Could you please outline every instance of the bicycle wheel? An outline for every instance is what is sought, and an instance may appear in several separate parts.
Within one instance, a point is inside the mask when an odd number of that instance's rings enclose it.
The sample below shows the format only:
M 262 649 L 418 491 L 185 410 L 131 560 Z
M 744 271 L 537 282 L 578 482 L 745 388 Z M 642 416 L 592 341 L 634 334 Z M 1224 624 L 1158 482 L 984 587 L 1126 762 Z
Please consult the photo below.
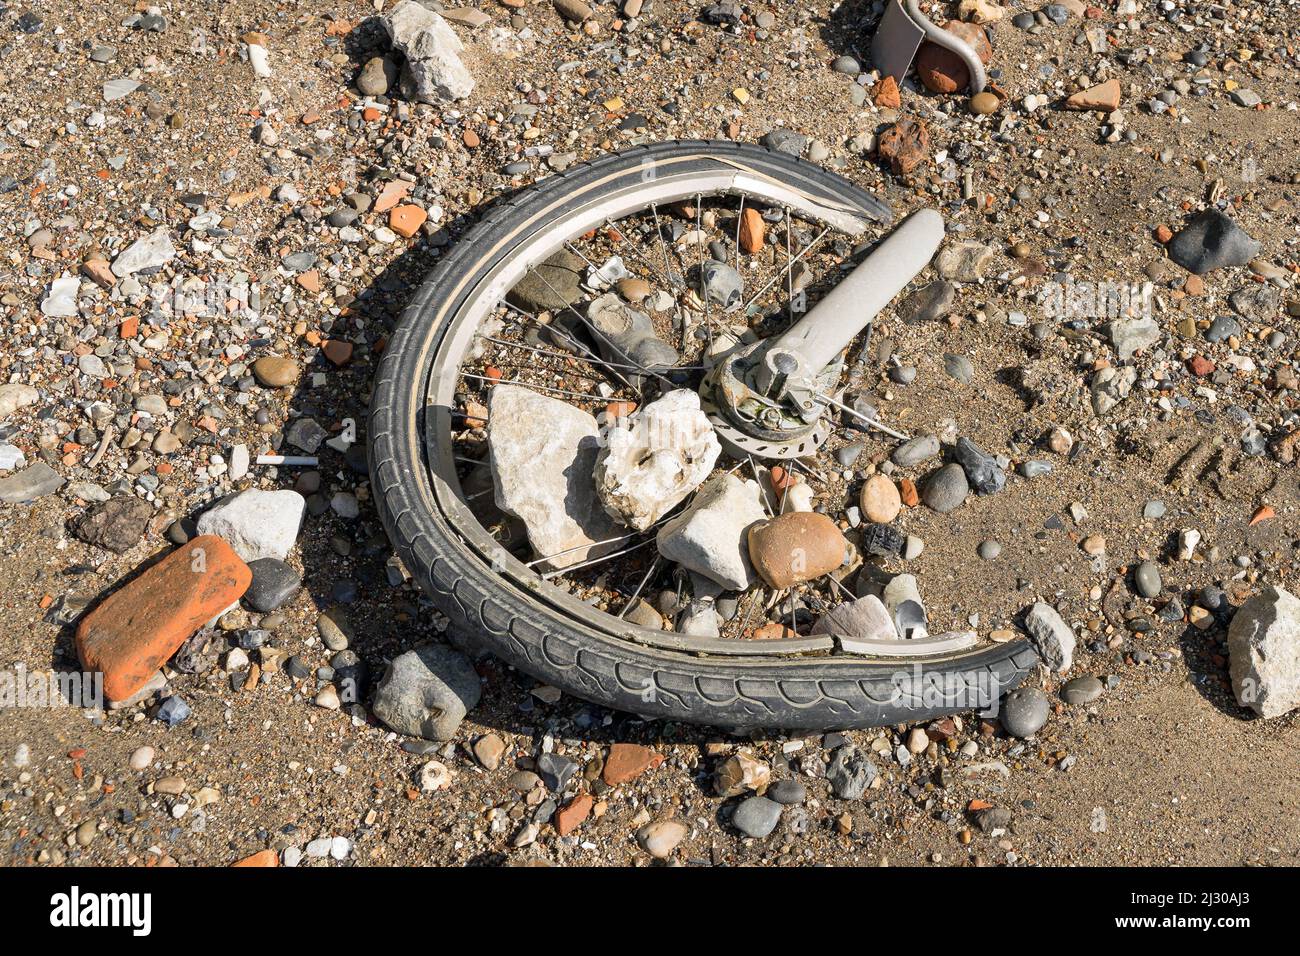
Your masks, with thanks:
M 446 254 L 407 306 L 377 370 L 368 430 L 373 494 L 394 547 L 414 577 L 457 626 L 474 634 L 495 654 L 538 679 L 591 702 L 638 714 L 734 728 L 822 729 L 885 725 L 990 705 L 1038 663 L 1027 641 L 960 647 L 903 641 L 866 654 L 849 652 L 835 636 L 808 634 L 799 621 L 786 639 L 754 640 L 743 610 L 763 615 L 774 595 L 757 587 L 737 597 L 739 608 L 717 635 L 697 636 L 630 623 L 621 615 L 647 589 L 671 590 L 675 570 L 653 554 L 654 531 L 628 533 L 614 554 L 552 570 L 507 520 L 497 522 L 478 404 L 500 383 L 516 383 L 590 410 L 666 387 L 697 387 L 716 340 L 743 323 L 757 338 L 788 324 L 796 282 L 814 299 L 837 279 L 891 215 L 886 205 L 840 177 L 779 151 L 725 142 L 682 142 L 640 147 L 569 169 L 495 207 Z M 587 285 L 612 277 L 600 272 L 616 252 L 624 272 L 658 286 L 675 304 L 654 318 L 657 336 L 679 353 L 678 363 L 652 367 L 567 315 L 582 316 L 555 286 L 557 252 L 582 259 Z M 728 313 L 696 291 L 705 259 L 734 261 L 751 293 Z M 739 230 L 746 209 L 759 210 L 770 239 L 753 255 L 740 253 Z M 527 307 L 516 293 L 526 279 L 558 295 L 550 317 Z M 718 470 L 752 467 L 753 462 L 724 456 Z M 575 367 L 590 386 L 574 388 Z

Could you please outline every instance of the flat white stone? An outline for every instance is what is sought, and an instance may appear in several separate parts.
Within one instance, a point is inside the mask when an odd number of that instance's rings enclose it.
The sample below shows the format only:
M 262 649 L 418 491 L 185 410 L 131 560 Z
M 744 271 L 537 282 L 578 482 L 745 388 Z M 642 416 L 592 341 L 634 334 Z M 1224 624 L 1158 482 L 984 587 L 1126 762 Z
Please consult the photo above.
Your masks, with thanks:
M 523 520 L 530 542 L 547 570 L 557 570 L 608 554 L 626 543 L 612 540 L 625 531 L 601 508 L 592 476 L 600 446 L 599 429 L 593 416 L 558 399 L 547 397 L 520 386 L 500 385 L 493 388 L 489 411 L 488 440 L 496 503 L 502 510 Z
M 244 561 L 248 562 L 267 557 L 283 560 L 294 546 L 302 523 L 305 506 L 305 499 L 295 491 L 251 489 L 223 499 L 199 517 L 197 524 L 198 534 L 213 534 L 224 538 Z
M 175 257 L 177 253 L 166 227 L 160 227 L 147 236 L 139 239 L 116 257 L 111 266 L 111 272 L 120 279 L 142 270 L 161 267 Z

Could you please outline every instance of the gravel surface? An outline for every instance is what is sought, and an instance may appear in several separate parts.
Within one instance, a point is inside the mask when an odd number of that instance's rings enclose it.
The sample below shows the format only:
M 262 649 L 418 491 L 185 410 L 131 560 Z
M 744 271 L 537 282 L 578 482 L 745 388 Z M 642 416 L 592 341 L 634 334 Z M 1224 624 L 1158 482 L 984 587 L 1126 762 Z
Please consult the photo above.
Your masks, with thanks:
M 512 0 L 444 11 L 474 88 L 454 103 L 415 103 L 374 5 L 180 1 L 157 8 L 20 1 L 0 12 L 5 111 L 0 136 L 0 315 L 0 792 L 0 861 L 11 864 L 225 865 L 252 856 L 286 865 L 427 864 L 1300 864 L 1297 703 L 1282 708 L 1284 669 L 1300 658 L 1300 627 L 1276 626 L 1267 720 L 1237 702 L 1228 631 L 1234 610 L 1255 595 L 1297 586 L 1298 315 L 1297 10 L 1285 2 L 1021 4 L 988 25 L 994 102 L 879 81 L 869 62 L 872 4 L 689 4 L 667 0 Z M 903 504 L 886 567 L 916 575 L 931 632 L 972 631 L 992 642 L 1023 633 L 1025 609 L 1048 604 L 1078 640 L 1062 669 L 1059 630 L 1010 727 L 969 712 L 919 725 L 808 736 L 733 735 L 611 712 L 535 683 L 452 631 L 395 558 L 371 504 L 362 432 L 375 364 L 413 287 L 489 202 L 567 166 L 638 142 L 725 137 L 801 152 L 906 211 L 939 207 L 950 237 L 937 260 L 880 319 L 851 371 L 850 399 L 921 439 L 900 455 L 882 434 L 843 430 L 819 458 L 811 498 L 856 541 L 863 482 L 884 474 Z M 116 710 L 46 706 L 50 672 L 79 671 L 78 628 L 94 625 L 140 644 L 129 664 L 164 659 L 123 678 L 142 698 Z M 206 562 L 208 533 L 230 545 L 170 602 L 143 593 L 179 560 Z M 150 607 L 149 628 L 104 603 Z M 261 455 L 315 456 L 315 465 L 265 464 Z M 590 392 L 571 362 L 559 382 Z M 1107 303 L 1137 289 L 1131 316 Z

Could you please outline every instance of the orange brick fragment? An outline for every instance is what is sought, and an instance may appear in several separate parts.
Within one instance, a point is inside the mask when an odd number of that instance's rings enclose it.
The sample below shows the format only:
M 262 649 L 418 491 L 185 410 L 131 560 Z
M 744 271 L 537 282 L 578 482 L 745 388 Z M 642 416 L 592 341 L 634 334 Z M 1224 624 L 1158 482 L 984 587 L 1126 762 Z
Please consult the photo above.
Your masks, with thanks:
M 751 207 L 744 210 L 741 219 L 739 234 L 741 250 L 748 254 L 755 254 L 762 250 L 766 232 L 766 225 L 759 211 Z
M 593 796 L 584 793 L 577 796 L 557 812 L 555 818 L 556 830 L 560 836 L 566 836 L 584 822 L 590 814 L 594 803 Z
M 911 479 L 905 478 L 901 478 L 898 483 L 899 492 L 902 503 L 908 507 L 917 507 L 919 504 L 919 495 L 915 484 Z
M 204 534 L 177 549 L 100 603 L 77 627 L 75 644 L 84 669 L 103 673 L 104 696 L 113 701 L 125 700 L 140 690 L 185 641 L 201 627 L 240 599 L 251 582 L 251 571 L 224 539 Z
M 1264 505 L 1258 508 L 1250 520 L 1249 525 L 1253 526 L 1275 517 L 1276 513 L 1272 506 Z
M 662 761 L 662 756 L 647 747 L 625 743 L 615 743 L 611 747 L 603 767 L 602 778 L 607 785 L 613 786 L 633 780 L 644 772 Z
M 251 855 L 231 865 L 232 868 L 239 867 L 257 867 L 272 868 L 280 866 L 277 854 L 272 849 L 266 849 Z
M 382 213 L 388 211 L 397 205 L 410 193 L 414 184 L 405 180 L 396 179 L 386 182 L 375 200 L 373 208 L 376 213 Z
M 419 206 L 408 204 L 395 207 L 390 213 L 389 220 L 389 227 L 399 235 L 408 238 L 413 237 L 429 216 L 427 212 Z

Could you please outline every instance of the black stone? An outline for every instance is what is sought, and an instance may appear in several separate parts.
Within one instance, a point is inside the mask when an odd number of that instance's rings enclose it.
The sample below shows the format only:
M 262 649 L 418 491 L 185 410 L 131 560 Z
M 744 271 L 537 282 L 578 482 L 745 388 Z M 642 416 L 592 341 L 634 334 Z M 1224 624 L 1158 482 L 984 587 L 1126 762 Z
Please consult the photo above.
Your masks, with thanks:
M 999 467 L 995 459 L 986 453 L 966 437 L 958 438 L 954 451 L 954 456 L 965 472 L 969 483 L 979 495 L 987 495 L 995 493 L 1004 487 L 1006 480 L 1005 472 Z
M 249 567 L 252 572 L 252 581 L 244 596 L 249 605 L 258 612 L 268 613 L 282 606 L 296 594 L 301 586 L 302 580 L 297 571 L 285 562 L 275 558 L 267 557 L 250 562 Z

